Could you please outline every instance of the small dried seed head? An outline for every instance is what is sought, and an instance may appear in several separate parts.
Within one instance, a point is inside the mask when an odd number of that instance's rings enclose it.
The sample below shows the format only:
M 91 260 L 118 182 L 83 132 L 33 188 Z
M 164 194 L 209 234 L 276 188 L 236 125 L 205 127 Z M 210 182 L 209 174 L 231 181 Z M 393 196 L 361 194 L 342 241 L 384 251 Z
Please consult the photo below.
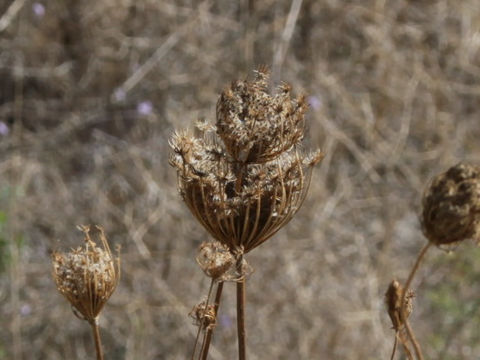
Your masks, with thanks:
M 401 300 L 403 288 L 397 280 L 393 280 L 390 284 L 385 295 L 385 301 L 388 313 L 392 322 L 393 329 L 395 329 L 395 331 L 399 331 L 404 325 L 402 321 L 400 312 L 401 310 Z M 405 313 L 407 320 L 413 310 L 413 301 L 414 293 L 412 290 L 408 290 L 406 296 L 406 313 Z
M 80 226 L 80 230 L 84 232 L 85 236 L 85 246 L 74 249 L 68 253 L 63 254 L 55 251 L 52 255 L 53 269 L 53 276 L 58 290 L 71 304 L 76 311 L 86 320 L 93 323 L 114 291 L 118 283 L 120 273 L 119 262 L 119 257 L 114 258 L 111 252 L 102 228 L 98 226 L 93 227 L 87 226 Z M 91 239 L 91 233 L 94 233 L 99 239 L 101 243 L 101 248 Z
M 199 265 L 206 275 L 215 280 L 223 278 L 228 272 L 232 270 L 235 260 L 228 247 L 217 241 L 213 242 L 203 242 L 200 246 L 196 260 Z
M 194 325 L 200 326 L 204 329 L 209 329 L 213 328 L 216 324 L 216 314 L 214 305 L 208 305 L 204 300 L 198 304 L 194 306 L 189 315 L 194 321 Z
M 459 164 L 452 167 L 446 172 L 439 175 L 433 179 L 430 185 L 425 191 L 422 202 L 423 208 L 421 221 L 424 234 L 428 240 L 438 246 L 452 244 L 468 239 L 473 239 L 478 241 L 480 238 L 480 167 L 464 164 Z

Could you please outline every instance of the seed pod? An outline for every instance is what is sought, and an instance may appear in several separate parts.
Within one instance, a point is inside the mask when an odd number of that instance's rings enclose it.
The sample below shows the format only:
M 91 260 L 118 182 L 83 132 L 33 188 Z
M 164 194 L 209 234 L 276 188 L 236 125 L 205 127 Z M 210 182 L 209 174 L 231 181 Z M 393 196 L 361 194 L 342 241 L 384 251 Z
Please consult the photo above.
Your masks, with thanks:
M 431 242 L 438 246 L 456 243 L 468 239 L 479 240 L 480 230 L 480 167 L 464 164 L 459 164 L 452 167 L 447 171 L 435 177 L 425 192 L 422 201 L 423 209 L 421 221 L 423 233 L 428 239 Z

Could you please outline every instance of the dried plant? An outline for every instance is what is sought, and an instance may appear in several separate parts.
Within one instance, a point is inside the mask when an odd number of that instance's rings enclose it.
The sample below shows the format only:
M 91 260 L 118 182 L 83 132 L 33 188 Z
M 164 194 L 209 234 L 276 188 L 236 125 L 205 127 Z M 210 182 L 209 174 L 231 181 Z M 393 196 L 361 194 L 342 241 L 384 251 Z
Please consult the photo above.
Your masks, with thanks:
M 402 304 L 401 300 L 402 298 L 403 288 L 397 280 L 393 280 L 390 284 L 385 295 L 385 301 L 388 313 L 389 316 L 392 322 L 392 327 L 395 331 L 395 340 L 391 358 L 393 360 L 396 350 L 396 345 L 399 338 L 409 359 L 411 358 L 411 353 L 408 347 L 407 340 L 404 330 L 409 317 L 413 310 L 413 303 L 414 293 L 411 289 L 406 292 L 406 313 L 405 320 L 403 320 L 401 314 Z
M 401 291 L 401 303 L 399 324 L 404 324 L 409 339 L 412 343 L 417 358 L 422 360 L 423 356 L 420 346 L 416 340 L 412 330 L 409 325 L 407 319 L 410 314 L 409 305 L 409 289 L 414 276 L 418 269 L 422 260 L 429 248 L 433 245 L 441 248 L 450 247 L 468 239 L 479 241 L 480 231 L 480 167 L 460 163 L 450 168 L 445 172 L 438 175 L 433 179 L 425 191 L 422 200 L 423 209 L 421 215 L 422 230 L 428 242 L 421 250 L 403 288 L 400 286 L 396 288 L 396 292 Z M 392 309 L 388 307 L 390 318 Z
M 425 193 L 423 199 L 422 226 L 424 234 L 428 240 L 438 246 L 448 244 L 454 244 L 467 239 L 474 239 L 478 241 L 480 238 L 480 169 L 479 167 L 461 163 L 452 167 L 446 172 L 434 178 Z
M 282 85 L 273 96 L 268 93 L 268 71 L 260 67 L 253 80 L 235 81 L 221 95 L 218 101 L 216 125 L 203 122 L 196 125 L 199 136 L 195 136 L 187 131 L 176 132 L 170 140 L 172 151 L 169 163 L 177 169 L 179 192 L 193 214 L 215 240 L 224 245 L 235 258 L 237 276 L 237 322 L 239 337 L 239 359 L 245 359 L 244 305 L 245 301 L 244 255 L 270 238 L 293 217 L 300 207 L 307 193 L 313 166 L 321 160 L 323 154 L 319 151 L 308 154 L 303 153 L 299 148 L 304 135 L 304 118 L 307 107 L 304 96 L 292 99 L 289 85 Z
M 76 316 L 91 323 L 96 346 L 97 359 L 103 359 L 103 354 L 98 326 L 98 317 L 104 306 L 117 287 L 120 274 L 119 257 L 113 256 L 102 228 L 98 226 L 93 227 L 80 225 L 79 229 L 85 233 L 85 245 L 72 250 L 68 253 L 54 252 L 52 256 L 53 268 L 53 275 L 58 291 L 69 301 Z M 97 234 L 101 244 L 101 248 L 91 238 L 92 229 Z

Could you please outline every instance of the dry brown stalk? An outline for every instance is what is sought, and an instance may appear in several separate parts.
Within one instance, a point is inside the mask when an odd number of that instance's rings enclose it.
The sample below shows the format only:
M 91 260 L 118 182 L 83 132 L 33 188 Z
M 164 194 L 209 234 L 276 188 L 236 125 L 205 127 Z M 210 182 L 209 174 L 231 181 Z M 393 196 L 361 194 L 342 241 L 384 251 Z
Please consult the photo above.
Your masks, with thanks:
M 85 235 L 85 246 L 73 249 L 68 253 L 53 252 L 52 256 L 53 268 L 53 275 L 58 291 L 69 301 L 76 316 L 89 322 L 92 328 L 98 360 L 104 359 L 98 325 L 98 317 L 104 306 L 117 287 L 120 275 L 120 262 L 119 257 L 113 257 L 103 230 L 100 226 L 78 226 Z M 101 248 L 91 237 L 91 233 L 95 234 L 101 242 Z
M 243 255 L 265 242 L 290 220 L 299 209 L 307 193 L 313 166 L 321 160 L 323 155 L 319 150 L 307 155 L 299 150 L 300 143 L 304 136 L 304 117 L 308 106 L 303 95 L 292 100 L 290 85 L 282 84 L 274 95 L 268 93 L 268 72 L 266 68 L 256 70 L 254 80 L 235 81 L 221 95 L 218 101 L 216 125 L 205 123 L 196 123 L 200 136 L 194 136 L 185 131 L 175 133 L 170 142 L 172 152 L 169 163 L 177 169 L 179 191 L 192 213 L 211 235 L 216 240 L 225 246 L 236 261 L 237 289 L 237 313 L 240 360 L 246 357 L 244 318 L 245 300 L 245 269 Z

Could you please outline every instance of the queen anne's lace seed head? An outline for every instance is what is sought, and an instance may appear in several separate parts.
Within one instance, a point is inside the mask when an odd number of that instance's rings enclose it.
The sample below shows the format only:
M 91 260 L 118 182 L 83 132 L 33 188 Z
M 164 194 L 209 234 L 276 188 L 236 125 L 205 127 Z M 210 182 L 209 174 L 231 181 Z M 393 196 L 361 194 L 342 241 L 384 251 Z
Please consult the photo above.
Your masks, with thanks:
M 268 239 L 290 220 L 300 207 L 306 195 L 313 166 L 323 158 L 320 151 L 305 155 L 296 148 L 303 136 L 306 105 L 302 99 L 290 100 L 290 87 L 283 85 L 278 93 L 272 96 L 267 93 L 267 72 L 259 70 L 254 81 L 237 81 L 222 94 L 217 105 L 217 127 L 203 123 L 196 125 L 200 136 L 194 136 L 186 132 L 175 132 L 170 141 L 171 150 L 170 164 L 177 169 L 179 191 L 192 213 L 214 238 L 229 248 L 232 253 L 241 252 L 245 254 Z M 213 132 L 216 127 L 218 137 Z
M 430 185 L 426 190 L 423 197 L 422 227 L 425 235 L 430 241 L 436 245 L 444 245 L 453 244 L 468 239 L 480 240 L 480 168 L 475 166 L 464 164 L 459 164 L 452 167 L 446 172 L 439 175 L 433 179 Z
M 93 230 L 90 226 L 82 226 L 78 228 L 85 233 L 85 243 L 84 247 L 79 247 L 67 253 L 54 252 L 52 255 L 53 269 L 53 275 L 58 290 L 71 304 L 76 311 L 86 320 L 90 322 L 94 322 L 103 307 L 114 291 L 118 283 L 120 273 L 119 262 L 119 258 L 112 255 L 102 228 L 96 225 Z M 95 232 L 100 240 L 101 247 L 91 239 L 90 232 Z

